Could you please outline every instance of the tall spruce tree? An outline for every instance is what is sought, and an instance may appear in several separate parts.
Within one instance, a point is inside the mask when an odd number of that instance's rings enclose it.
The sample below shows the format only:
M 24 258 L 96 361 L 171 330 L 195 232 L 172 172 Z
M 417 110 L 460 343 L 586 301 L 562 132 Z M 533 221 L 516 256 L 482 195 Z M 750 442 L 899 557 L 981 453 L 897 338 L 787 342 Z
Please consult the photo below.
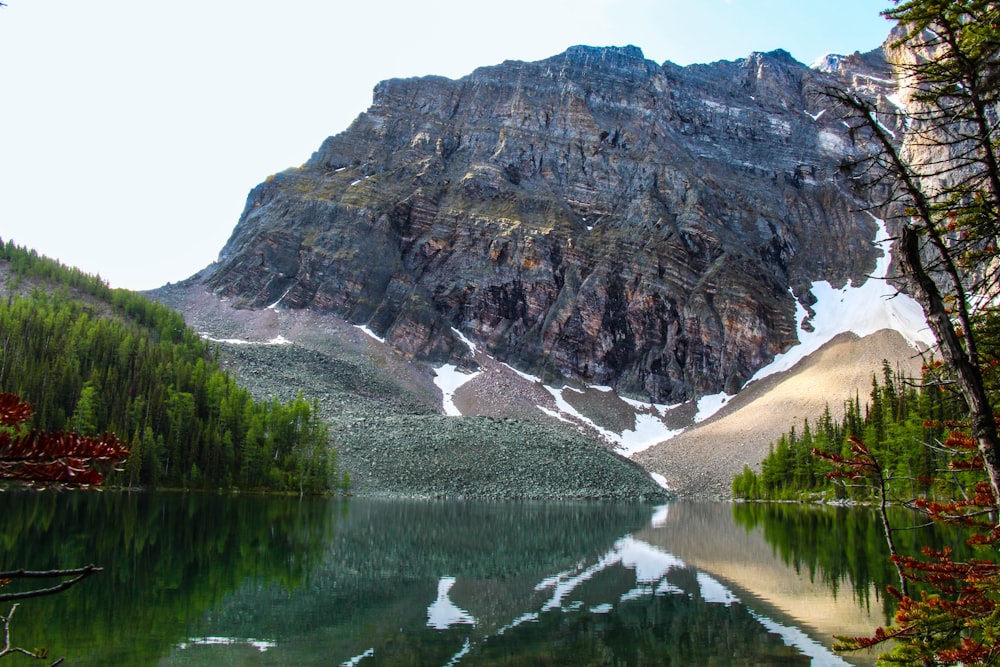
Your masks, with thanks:
M 942 359 L 941 379 L 956 386 L 967 408 L 967 430 L 953 431 L 943 444 L 953 471 L 982 470 L 985 480 L 965 485 L 959 498 L 947 503 L 918 499 L 914 504 L 937 521 L 959 522 L 978 531 L 970 543 L 985 547 L 986 558 L 957 563 L 947 550 L 917 558 L 892 552 L 903 583 L 918 582 L 928 588 L 911 598 L 904 585 L 898 592 L 899 608 L 892 626 L 878 629 L 872 637 L 847 639 L 839 647 L 850 649 L 867 648 L 895 640 L 895 647 L 880 659 L 880 664 L 937 664 L 1000 665 L 1000 575 L 996 547 L 1000 540 L 1000 441 L 994 409 L 1000 353 L 996 332 L 1000 302 L 999 241 L 1000 231 L 1000 3 L 981 0 L 898 0 L 884 15 L 897 22 L 891 54 L 905 105 L 905 135 L 901 143 L 881 121 L 876 104 L 851 92 L 835 91 L 832 96 L 845 106 L 854 133 L 875 148 L 867 165 L 884 191 L 891 193 L 884 209 L 896 224 L 902 274 L 925 311 Z M 874 452 L 857 438 L 851 455 L 838 461 L 852 478 L 867 474 L 892 452 Z
M 892 60 L 907 103 L 905 123 L 908 129 L 901 144 L 879 119 L 879 112 L 871 101 L 848 91 L 831 91 L 846 108 L 856 135 L 867 137 L 875 148 L 869 165 L 892 194 L 887 209 L 898 221 L 901 268 L 926 314 L 947 369 L 969 407 L 969 421 L 994 495 L 1000 498 L 1000 445 L 994 413 L 995 397 L 990 395 L 985 374 L 997 364 L 997 348 L 984 343 L 987 322 L 995 318 L 1000 299 L 1000 274 L 997 270 L 1000 229 L 1000 170 L 998 108 L 1000 100 L 1000 3 L 981 0 L 909 0 L 883 13 L 898 22 Z

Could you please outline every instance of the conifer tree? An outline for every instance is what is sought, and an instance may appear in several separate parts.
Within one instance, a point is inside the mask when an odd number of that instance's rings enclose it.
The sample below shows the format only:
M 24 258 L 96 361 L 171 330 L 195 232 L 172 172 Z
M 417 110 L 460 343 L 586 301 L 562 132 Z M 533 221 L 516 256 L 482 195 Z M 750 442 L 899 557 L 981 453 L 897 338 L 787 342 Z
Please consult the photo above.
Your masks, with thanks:
M 910 100 L 905 121 L 909 131 L 902 146 L 880 121 L 874 103 L 852 92 L 830 91 L 846 108 L 856 136 L 866 136 L 875 148 L 870 163 L 881 185 L 888 185 L 892 196 L 888 209 L 899 223 L 899 247 L 904 275 L 924 310 L 947 368 L 968 406 L 970 424 L 994 495 L 1000 497 L 1000 441 L 985 372 L 997 363 L 997 348 L 984 345 L 984 321 L 995 320 L 1000 291 L 1000 274 L 997 270 L 1000 233 L 1000 161 L 996 110 L 1000 97 L 1000 4 L 981 0 L 908 0 L 885 12 L 885 16 L 898 22 L 898 39 L 893 43 L 899 80 Z
M 932 483 L 943 490 L 952 479 L 956 493 L 946 501 L 917 498 L 913 504 L 935 520 L 966 525 L 977 531 L 970 543 L 984 547 L 985 558 L 956 563 L 949 552 L 925 552 L 923 559 L 893 552 L 893 561 L 900 570 L 899 608 L 893 626 L 878 629 L 872 637 L 846 639 L 840 648 L 867 648 L 893 641 L 897 644 L 879 661 L 894 664 L 944 664 L 989 665 L 1000 663 L 1000 573 L 995 546 L 1000 542 L 1000 445 L 995 410 L 1000 348 L 996 334 L 1000 311 L 1000 122 L 1000 3 L 983 0 L 896 0 L 896 6 L 883 13 L 897 22 L 892 58 L 906 103 L 905 136 L 901 145 L 881 121 L 874 103 L 848 91 L 832 92 L 848 111 L 853 133 L 875 146 L 866 172 L 877 176 L 873 184 L 892 194 L 884 209 L 896 224 L 903 277 L 924 309 L 943 363 L 934 367 L 942 384 L 954 384 L 963 399 L 965 428 L 953 428 L 939 448 L 952 470 L 947 478 L 939 473 Z M 893 461 L 899 442 L 880 450 L 855 438 L 851 455 L 840 457 L 841 473 L 857 479 L 877 469 L 883 506 L 891 484 L 884 483 L 903 462 Z M 908 583 L 925 585 L 919 596 L 907 593 Z
M 300 398 L 291 405 L 275 401 L 257 402 L 220 368 L 209 345 L 185 325 L 179 314 L 136 293 L 111 289 L 102 281 L 8 242 L 0 244 L 0 262 L 8 268 L 7 298 L 0 301 L 0 389 L 18 394 L 36 405 L 32 426 L 47 431 L 67 430 L 95 436 L 106 431 L 128 435 L 137 455 L 117 481 L 133 486 L 156 486 L 293 490 L 318 493 L 337 489 L 329 429 L 322 428 L 317 405 Z M 23 277 L 46 287 L 28 292 L 10 287 Z M 289 418 L 298 426 L 286 427 Z

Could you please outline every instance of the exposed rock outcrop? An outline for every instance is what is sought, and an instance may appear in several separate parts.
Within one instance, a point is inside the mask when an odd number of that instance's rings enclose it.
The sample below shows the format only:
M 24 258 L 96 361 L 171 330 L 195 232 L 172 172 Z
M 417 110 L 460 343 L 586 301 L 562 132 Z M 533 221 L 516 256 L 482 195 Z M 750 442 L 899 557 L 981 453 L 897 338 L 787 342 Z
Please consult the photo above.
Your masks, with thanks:
M 667 404 L 718 391 L 734 392 L 761 366 L 795 342 L 795 298 L 807 301 L 813 280 L 861 280 L 875 266 L 874 223 L 866 214 L 844 166 L 855 150 L 845 127 L 820 92 L 830 83 L 859 86 L 875 97 L 888 95 L 890 74 L 876 53 L 812 71 L 782 51 L 755 54 L 744 60 L 686 67 L 648 62 L 639 49 L 574 47 L 558 56 L 535 63 L 511 62 L 479 69 L 459 81 L 435 77 L 380 82 L 371 105 L 345 132 L 328 139 L 306 164 L 271 177 L 252 191 L 238 226 L 204 281 L 213 292 L 247 308 L 280 307 L 328 311 L 369 327 L 401 351 L 432 360 L 475 361 L 455 329 L 500 359 L 544 377 L 570 377 Z

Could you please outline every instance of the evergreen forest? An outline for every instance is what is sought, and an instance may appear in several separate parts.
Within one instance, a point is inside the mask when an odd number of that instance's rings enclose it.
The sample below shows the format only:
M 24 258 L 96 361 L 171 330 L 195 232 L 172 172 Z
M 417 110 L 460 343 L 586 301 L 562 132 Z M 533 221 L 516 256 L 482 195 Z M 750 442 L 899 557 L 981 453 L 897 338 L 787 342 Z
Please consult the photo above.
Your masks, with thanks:
M 758 473 L 747 467 L 732 482 L 732 491 L 735 498 L 750 500 L 793 500 L 877 502 L 881 491 L 868 480 L 851 480 L 829 475 L 839 468 L 824 455 L 851 459 L 852 438 L 863 442 L 882 466 L 888 486 L 887 497 L 901 503 L 917 497 L 945 499 L 952 497 L 957 488 L 972 486 L 968 473 L 948 468 L 955 455 L 947 444 L 952 426 L 966 417 L 969 411 L 960 395 L 934 378 L 930 371 L 920 379 L 906 378 L 892 368 L 888 361 L 883 361 L 881 377 L 873 375 L 870 393 L 864 400 L 858 394 L 844 401 L 842 418 L 835 420 L 828 405 L 821 416 L 813 421 L 806 419 L 797 427 L 793 426 L 773 444 Z
M 54 432 L 75 432 L 86 436 L 113 432 L 132 451 L 123 468 L 108 478 L 110 485 L 174 488 L 262 490 L 319 493 L 342 489 L 348 482 L 336 473 L 336 455 L 327 425 L 318 417 L 317 405 L 300 395 L 290 402 L 257 401 L 221 369 L 212 346 L 186 326 L 180 314 L 135 292 L 111 288 L 98 276 L 92 276 L 9 242 L 0 242 L 0 285 L 5 296 L 0 302 L 0 391 L 15 394 L 34 405 L 34 417 L 27 427 Z

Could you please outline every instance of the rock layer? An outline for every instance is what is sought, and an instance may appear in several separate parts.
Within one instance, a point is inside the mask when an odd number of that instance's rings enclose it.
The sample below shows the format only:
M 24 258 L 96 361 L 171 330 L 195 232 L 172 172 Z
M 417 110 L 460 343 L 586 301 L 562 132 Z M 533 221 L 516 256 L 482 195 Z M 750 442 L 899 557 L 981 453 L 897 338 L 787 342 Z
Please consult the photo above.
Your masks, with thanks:
M 240 222 L 204 282 L 216 293 L 246 307 L 307 308 L 328 311 L 367 326 L 401 350 L 426 359 L 474 362 L 456 330 L 496 357 L 544 377 L 574 378 L 659 402 L 671 403 L 724 390 L 733 393 L 760 367 L 795 342 L 795 298 L 806 301 L 813 280 L 861 280 L 875 266 L 874 223 L 862 208 L 845 165 L 855 151 L 845 128 L 820 92 L 826 85 L 864 83 L 874 95 L 885 94 L 880 78 L 891 78 L 876 54 L 835 72 L 812 71 L 781 50 L 736 61 L 686 67 L 648 62 L 637 48 L 574 47 L 558 56 L 535 63 L 511 62 L 479 69 L 459 81 L 435 77 L 380 82 L 371 105 L 345 132 L 328 139 L 304 166 L 274 175 L 251 192 Z

